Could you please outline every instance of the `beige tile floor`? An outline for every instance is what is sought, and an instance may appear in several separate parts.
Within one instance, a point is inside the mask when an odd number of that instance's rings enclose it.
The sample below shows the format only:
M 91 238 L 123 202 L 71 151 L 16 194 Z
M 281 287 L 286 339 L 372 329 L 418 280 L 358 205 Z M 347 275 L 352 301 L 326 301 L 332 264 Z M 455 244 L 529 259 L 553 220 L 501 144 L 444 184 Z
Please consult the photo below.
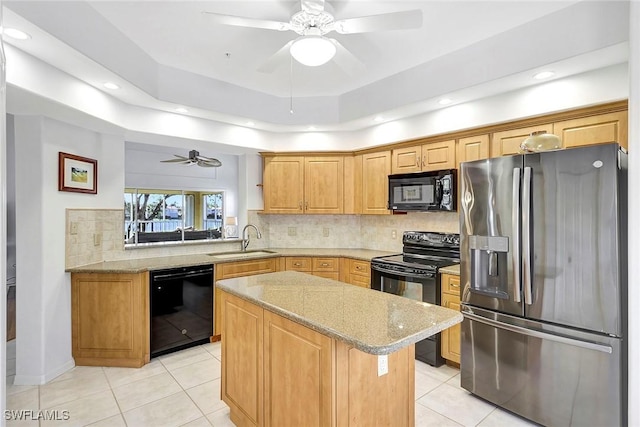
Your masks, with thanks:
M 77 367 L 41 386 L 13 386 L 15 370 L 15 341 L 7 345 L 7 410 L 69 410 L 69 419 L 65 421 L 8 421 L 6 426 L 94 426 L 109 427 L 123 426 L 136 427 L 187 426 L 191 427 L 208 426 L 222 427 L 233 426 L 229 418 L 228 408 L 220 399 L 220 343 L 207 344 L 156 358 L 140 369 L 122 368 Z M 451 426 L 514 427 L 535 425 L 473 396 L 459 386 L 459 370 L 446 366 L 437 369 L 416 360 L 416 427 Z

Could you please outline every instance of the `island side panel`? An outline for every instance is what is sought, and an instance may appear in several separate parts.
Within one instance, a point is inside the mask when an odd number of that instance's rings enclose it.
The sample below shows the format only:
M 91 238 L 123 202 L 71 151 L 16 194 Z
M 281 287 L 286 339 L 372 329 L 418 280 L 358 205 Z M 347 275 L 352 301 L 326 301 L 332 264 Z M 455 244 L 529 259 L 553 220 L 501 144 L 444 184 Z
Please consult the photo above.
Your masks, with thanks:
M 72 353 L 76 365 L 81 366 L 140 367 L 149 362 L 150 350 L 150 329 L 148 283 L 148 272 L 133 274 L 77 273 L 71 274 L 72 320 Z
M 388 355 L 388 373 L 378 376 L 378 356 L 365 353 L 340 341 L 336 342 L 336 353 L 337 427 L 347 427 L 381 425 L 415 427 L 415 345 L 413 344 Z
M 334 340 L 320 333 L 271 312 L 264 310 L 264 375 L 265 393 L 264 397 L 265 423 L 266 427 L 293 426 L 332 426 L 332 395 L 333 363 L 332 359 Z
M 227 293 L 221 291 L 221 313 L 222 363 L 221 394 L 222 399 L 230 408 L 230 418 L 236 426 L 263 426 L 263 309 L 255 305 Z

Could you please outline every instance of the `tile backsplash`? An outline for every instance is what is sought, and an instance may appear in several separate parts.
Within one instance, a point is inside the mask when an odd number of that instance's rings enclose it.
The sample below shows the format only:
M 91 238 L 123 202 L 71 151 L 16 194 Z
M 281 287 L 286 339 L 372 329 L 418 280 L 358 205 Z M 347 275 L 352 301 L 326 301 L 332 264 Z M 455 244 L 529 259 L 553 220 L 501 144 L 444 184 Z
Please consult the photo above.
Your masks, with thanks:
M 335 247 L 372 249 L 398 252 L 402 251 L 402 232 L 407 231 L 429 231 L 455 233 L 459 233 L 459 220 L 458 213 L 432 212 L 414 212 L 403 215 L 288 215 L 258 214 L 258 211 L 250 211 L 248 216 L 249 222 L 255 224 L 262 230 L 265 242 L 259 242 L 263 245 L 278 248 L 330 248 Z
M 256 239 L 254 230 L 250 230 L 250 250 L 269 247 L 276 248 L 359 248 L 398 252 L 402 251 L 402 233 L 409 230 L 459 233 L 458 213 L 430 212 L 417 212 L 404 215 L 284 215 L 262 214 L 257 211 L 248 211 L 248 222 L 255 225 L 261 230 L 262 239 Z M 124 250 L 124 218 L 122 209 L 66 209 L 66 268 L 113 260 L 234 251 L 241 249 L 239 240 L 190 243 L 179 245 L 164 245 Z
M 65 264 L 66 268 L 100 262 L 106 259 L 110 259 L 117 254 L 124 251 L 123 229 L 124 225 L 124 213 L 122 209 L 66 209 L 65 254 Z

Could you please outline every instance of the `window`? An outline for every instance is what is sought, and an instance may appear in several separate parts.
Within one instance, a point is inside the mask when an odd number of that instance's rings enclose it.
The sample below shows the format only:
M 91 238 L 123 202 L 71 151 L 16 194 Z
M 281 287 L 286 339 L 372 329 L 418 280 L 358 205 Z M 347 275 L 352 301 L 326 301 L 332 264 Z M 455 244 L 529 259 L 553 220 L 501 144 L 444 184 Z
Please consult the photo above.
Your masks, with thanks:
M 224 192 L 203 192 L 163 190 L 126 189 L 124 195 L 124 209 L 125 243 L 133 244 L 157 242 L 214 239 L 222 238 L 224 203 Z

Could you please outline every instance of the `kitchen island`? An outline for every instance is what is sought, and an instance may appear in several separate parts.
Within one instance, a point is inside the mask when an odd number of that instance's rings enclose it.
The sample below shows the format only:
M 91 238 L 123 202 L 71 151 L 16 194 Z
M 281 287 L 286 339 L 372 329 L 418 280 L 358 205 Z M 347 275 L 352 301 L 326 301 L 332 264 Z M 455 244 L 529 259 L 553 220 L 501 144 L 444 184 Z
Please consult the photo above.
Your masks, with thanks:
M 221 396 L 231 409 L 231 419 L 238 426 L 260 426 L 305 425 L 332 426 L 381 425 L 414 426 L 414 343 L 462 321 L 461 313 L 449 309 L 302 273 L 288 271 L 217 281 L 222 301 L 222 373 Z

